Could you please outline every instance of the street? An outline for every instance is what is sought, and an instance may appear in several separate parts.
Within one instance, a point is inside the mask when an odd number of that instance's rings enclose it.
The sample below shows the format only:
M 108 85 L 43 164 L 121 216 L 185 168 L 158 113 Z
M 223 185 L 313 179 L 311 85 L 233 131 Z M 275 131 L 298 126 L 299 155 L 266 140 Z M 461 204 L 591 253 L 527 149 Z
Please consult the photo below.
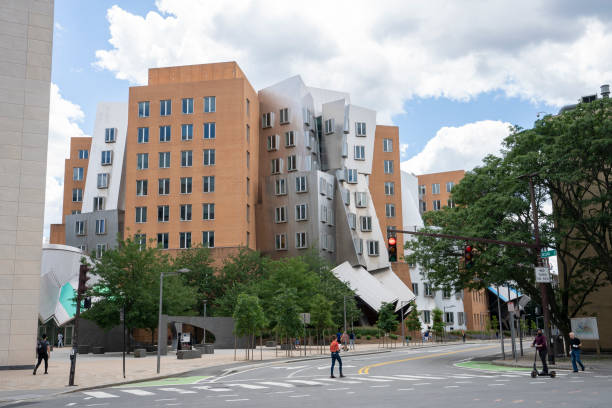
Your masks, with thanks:
M 252 407 L 279 407 L 312 405 L 390 407 L 408 403 L 412 407 L 438 407 L 442 406 L 469 407 L 511 406 L 526 405 L 542 407 L 554 407 L 576 405 L 583 407 L 607 407 L 612 397 L 612 373 L 557 371 L 557 378 L 541 377 L 531 379 L 529 369 L 495 366 L 486 361 L 499 352 L 499 344 L 460 344 L 421 349 L 397 349 L 388 353 L 351 356 L 350 352 L 342 354 L 345 378 L 329 379 L 330 360 L 326 359 L 278 363 L 251 367 L 243 365 L 223 375 L 208 376 L 206 370 L 191 372 L 188 376 L 80 392 L 25 404 L 29 406 L 54 407 L 117 407 L 146 406 L 151 407 L 196 406 L 225 407 L 229 406 Z

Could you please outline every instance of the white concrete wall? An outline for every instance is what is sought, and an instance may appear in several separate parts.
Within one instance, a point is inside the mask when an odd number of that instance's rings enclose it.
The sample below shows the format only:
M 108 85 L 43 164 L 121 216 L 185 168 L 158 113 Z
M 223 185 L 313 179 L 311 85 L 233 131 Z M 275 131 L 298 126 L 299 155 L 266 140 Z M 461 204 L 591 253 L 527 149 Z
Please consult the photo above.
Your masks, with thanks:
M 17 366 L 30 366 L 34 363 L 37 326 L 44 209 L 52 49 L 54 0 L 9 0 L 0 2 L 0 367 Z

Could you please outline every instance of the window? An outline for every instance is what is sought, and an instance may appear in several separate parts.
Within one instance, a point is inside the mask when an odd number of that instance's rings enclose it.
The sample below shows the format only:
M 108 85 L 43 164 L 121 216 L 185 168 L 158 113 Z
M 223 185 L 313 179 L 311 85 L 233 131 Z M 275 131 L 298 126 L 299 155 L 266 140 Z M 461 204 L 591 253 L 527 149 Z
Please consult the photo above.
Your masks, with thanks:
M 270 112 L 262 114 L 262 129 L 269 128 L 274 126 L 273 121 L 274 123 L 274 116 L 273 112 Z
M 161 100 L 160 103 L 160 116 L 167 116 L 171 115 L 171 100 Z
M 192 152 L 191 150 L 187 150 L 185 151 L 181 151 L 181 167 L 191 167 L 192 165 Z
M 77 214 L 81 214 L 81 211 L 79 210 L 72 210 L 71 213 L 73 215 Z
M 282 206 L 280 207 L 276 207 L 275 210 L 275 223 L 282 223 L 287 222 L 287 215 L 286 206 Z
M 82 202 L 83 196 L 83 190 L 80 188 L 76 188 L 72 190 L 72 202 Z
M 436 210 L 440 210 L 441 206 L 440 200 L 433 200 L 432 205 L 433 203 L 433 210 L 438 211 Z
M 287 243 L 286 234 L 282 233 L 284 234 L 276 234 L 275 237 L 275 248 L 277 251 L 280 250 L 286 250 L 287 248 Z
M 327 198 L 331 200 L 334 196 L 334 187 L 333 183 L 328 183 L 327 186 Z
M 296 205 L 295 210 L 295 217 L 296 221 L 303 221 L 308 219 L 308 209 L 307 204 L 303 203 L 304 204 L 300 204 Z
M 357 217 L 355 213 L 349 213 L 348 215 L 348 219 L 349 227 L 353 230 L 357 229 L 356 228 L 356 221 Z
M 372 230 L 372 217 L 370 216 L 361 216 L 360 219 L 361 231 L 364 232 L 368 232 Z
M 366 136 L 366 123 L 364 122 L 357 122 L 355 123 L 356 129 L 356 136 L 360 136 L 362 137 Z
M 280 124 L 288 124 L 289 122 L 289 109 L 287 108 L 282 108 L 284 109 L 280 109 Z
M 451 208 L 455 208 L 455 204 L 453 200 L 452 199 L 448 199 L 447 202 L 448 207 Z
M 334 133 L 335 124 L 334 119 L 326 119 L 324 123 L 324 132 L 325 134 L 329 134 Z
M 385 207 L 386 213 L 386 217 L 391 218 L 396 216 L 396 209 L 394 204 L 386 203 Z
M 213 203 L 205 203 L 201 205 L 203 209 L 203 214 L 202 219 L 205 220 L 214 220 L 215 218 L 215 204 Z
M 87 245 L 85 244 L 80 245 L 76 246 L 84 253 L 88 252 L 87 251 Z
M 285 133 L 285 147 L 294 147 L 295 145 L 295 132 L 293 131 L 289 131 Z
M 418 296 L 419 292 L 419 288 L 418 283 L 413 283 L 412 286 L 412 290 L 415 296 Z
M 179 247 L 182 249 L 186 249 L 191 248 L 191 232 L 180 232 L 179 235 Z
M 445 319 L 444 319 L 446 323 L 454 323 L 454 312 L 445 312 Z
M 386 138 L 384 139 L 383 140 L 383 152 L 393 152 L 393 140 L 391 139 Z
M 80 236 L 85 235 L 85 221 L 81 221 L 76 221 L 75 224 L 75 234 Z
M 287 157 L 287 171 L 296 171 L 297 169 L 297 159 L 295 155 L 292 155 Z
M 424 185 L 419 185 L 419 196 L 424 196 L 426 193 L 426 186 Z
M 427 211 L 426 201 L 425 203 L 425 201 L 421 201 L 421 212 L 423 212 L 423 213 Z
M 204 97 L 204 112 L 207 113 L 211 113 L 216 112 L 216 97 L 214 96 L 207 96 L 209 97 Z
M 208 123 L 204 123 L 204 134 L 203 138 L 206 139 L 215 139 L 216 137 L 216 123 L 214 122 L 206 122 Z
M 162 206 L 158 206 L 158 222 L 168 222 L 169 220 L 169 205 L 160 205 Z
M 335 214 L 332 207 L 331 206 L 328 210 L 329 220 L 329 224 L 330 226 L 334 226 L 335 224 Z
M 274 174 L 278 174 L 282 172 L 282 159 L 278 158 L 271 160 L 271 173 Z
M 280 178 L 275 180 L 275 195 L 285 195 L 286 193 L 286 181 L 284 178 Z
M 134 239 L 139 245 L 139 250 L 147 249 L 146 248 L 146 234 L 136 234 L 134 235 Z
M 192 219 L 192 205 L 190 204 L 182 204 L 184 205 L 180 205 L 180 221 L 191 221 Z
M 454 182 L 447 182 L 446 185 L 446 192 L 452 192 L 452 190 L 454 186 Z
M 97 244 L 96 247 L 96 258 L 102 258 L 107 249 L 107 244 Z
M 246 180 L 246 195 L 249 196 L 250 194 L 250 178 L 247 177 Z
M 160 126 L 159 129 L 159 141 L 162 142 L 167 142 L 171 141 L 171 128 L 168 124 L 164 126 Z
M 296 238 L 295 247 L 298 249 L 302 249 L 307 248 L 307 236 L 306 232 L 297 232 L 296 234 Z
M 105 219 L 97 219 L 95 222 L 95 233 L 98 235 L 106 234 L 106 228 Z
M 148 153 L 138 153 L 137 156 L 137 169 L 140 170 L 148 169 Z
M 191 194 L 192 192 L 192 178 L 190 177 L 184 177 L 180 178 L 180 193 L 183 194 Z
M 296 193 L 300 193 L 307 192 L 307 180 L 306 176 L 299 176 L 294 180 L 296 180 L 295 187 Z
M 193 124 L 182 124 L 181 127 L 181 140 L 184 141 L 188 141 L 193 139 Z
M 106 151 L 102 151 L 101 154 L 101 165 L 111 165 L 112 163 L 112 151 L 108 150 Z
M 202 243 L 204 247 L 214 248 L 215 244 L 214 235 L 214 231 L 203 231 L 202 238 Z
M 422 313 L 422 318 L 424 323 L 427 324 L 431 323 L 431 311 L 427 310 L 423 310 Z
M 432 194 L 436 195 L 439 194 L 440 194 L 440 185 L 439 183 L 436 183 L 432 184 Z
M 367 240 L 368 251 L 368 255 L 371 256 L 379 256 L 379 242 L 374 240 L 369 240 L 368 242 Z
M 105 206 L 105 202 L 104 197 L 94 197 L 93 200 L 93 210 L 96 211 L 100 211 L 104 210 Z
M 106 128 L 105 131 L 105 142 L 108 143 L 112 143 L 116 141 L 116 129 L 114 128 Z
M 248 224 L 250 221 L 250 206 L 248 203 L 246 206 L 246 220 Z
M 354 148 L 354 159 L 357 160 L 365 160 L 365 146 L 361 145 L 355 145 Z
M 350 183 L 357 183 L 357 169 L 348 169 L 347 172 L 347 182 Z
M 204 149 L 203 152 L 203 165 L 206 166 L 210 166 L 215 165 L 215 149 Z
M 137 180 L 136 193 L 137 196 L 144 196 L 148 195 L 148 180 Z
M 82 181 L 83 179 L 84 173 L 84 169 L 81 167 L 74 167 L 73 170 L 73 180 L 76 181 Z
M 451 297 L 451 292 L 450 288 L 444 288 L 442 292 L 443 296 L 443 298 L 448 299 Z
M 320 216 L 321 222 L 326 223 L 328 220 L 328 208 L 325 204 L 321 204 L 320 211 Z
M 246 165 L 247 169 L 250 169 L 250 153 L 248 150 L 246 153 Z
M 385 181 L 384 186 L 385 195 L 394 195 L 394 182 L 386 182 Z
M 182 101 L 182 113 L 185 114 L 192 114 L 193 112 L 193 98 L 183 98 Z M 214 107 L 212 111 L 214 112 Z
M 79 150 L 79 159 L 88 159 L 89 153 L 89 151 L 87 150 Z
M 211 193 L 215 191 L 215 177 L 213 176 L 203 176 L 203 192 L 206 193 Z
M 465 316 L 464 312 L 457 312 L 458 324 L 459 325 L 464 325 L 465 323 Z
M 101 189 L 104 188 L 108 188 L 109 173 L 98 173 L 97 178 L 97 188 Z
M 137 142 L 140 144 L 148 143 L 149 141 L 149 128 L 147 127 L 141 127 L 137 129 Z
M 384 173 L 387 174 L 393 174 L 394 170 L 393 160 L 384 160 Z
M 271 135 L 267 137 L 267 150 L 269 151 L 273 151 L 278 150 L 279 140 L 279 136 L 277 135 Z
M 429 297 L 433 297 L 434 296 L 434 292 L 432 287 L 431 284 L 427 283 L 423 283 L 424 289 L 424 295 Z
M 246 139 L 247 143 L 250 142 L 250 126 L 248 123 L 246 126 Z
M 335 244 L 334 237 L 333 235 L 328 235 L 327 238 L 327 250 L 330 252 L 334 252 L 335 248 Z
M 138 102 L 138 116 L 142 118 L 149 117 L 149 101 Z
M 135 207 L 135 212 L 136 216 L 135 217 L 136 223 L 146 223 L 147 219 L 147 207 Z
M 159 155 L 159 168 L 170 168 L 170 152 L 160 152 Z
M 170 179 L 168 178 L 162 178 L 158 179 L 158 194 L 161 195 L 168 195 L 170 192 Z
M 356 192 L 355 195 L 355 204 L 357 208 L 363 208 L 367 207 L 368 204 L 367 199 L 367 193 L 365 192 Z

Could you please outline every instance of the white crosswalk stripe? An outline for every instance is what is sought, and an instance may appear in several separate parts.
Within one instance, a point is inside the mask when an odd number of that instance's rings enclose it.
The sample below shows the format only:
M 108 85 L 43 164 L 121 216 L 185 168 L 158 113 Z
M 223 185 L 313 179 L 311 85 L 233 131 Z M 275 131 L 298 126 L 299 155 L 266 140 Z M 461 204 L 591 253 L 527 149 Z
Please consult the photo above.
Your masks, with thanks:
M 426 376 L 409 375 L 399 374 L 396 376 L 401 377 L 412 378 L 421 379 L 434 380 L 438 380 L 447 379 L 444 377 Z
M 156 395 L 152 392 L 136 389 L 132 389 L 130 390 L 121 390 L 121 392 L 127 393 L 139 396 L 143 396 Z
M 116 395 L 100 391 L 90 391 L 88 392 L 82 392 L 85 394 L 91 397 L 96 398 L 117 398 L 118 396 Z
M 422 379 L 410 378 L 401 377 L 389 376 L 372 376 L 375 378 L 391 380 L 413 381 L 419 381 Z
M 222 387 L 201 386 L 200 386 L 196 386 L 191 388 L 197 389 L 210 391 L 217 392 L 224 392 L 231 391 L 231 389 Z M 189 391 L 192 392 L 194 391 Z
M 392 380 L 379 378 L 374 378 L 362 376 L 358 376 L 357 380 L 362 381 L 382 382 L 388 382 Z
M 188 390 L 177 388 L 159 388 L 160 391 L 175 392 L 176 392 L 180 394 L 192 394 L 197 392 L 195 391 Z
M 244 388 L 247 389 L 266 389 L 270 387 L 260 385 L 246 384 L 241 384 L 237 383 L 235 384 L 227 384 L 227 386 Z
M 314 381 L 304 380 L 289 380 L 289 382 L 293 383 L 309 385 L 323 385 L 323 383 Z
M 286 388 L 290 388 L 295 387 L 293 384 L 278 382 L 258 382 L 258 384 L 268 385 L 282 387 Z

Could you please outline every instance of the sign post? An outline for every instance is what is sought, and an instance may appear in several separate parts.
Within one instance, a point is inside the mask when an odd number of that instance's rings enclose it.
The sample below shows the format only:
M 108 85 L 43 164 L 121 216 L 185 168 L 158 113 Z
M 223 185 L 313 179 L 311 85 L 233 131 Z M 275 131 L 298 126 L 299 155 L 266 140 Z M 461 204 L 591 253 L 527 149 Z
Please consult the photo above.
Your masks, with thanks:
M 551 282 L 551 278 L 548 267 L 536 267 L 534 268 L 535 272 L 535 279 L 536 283 L 549 283 Z

